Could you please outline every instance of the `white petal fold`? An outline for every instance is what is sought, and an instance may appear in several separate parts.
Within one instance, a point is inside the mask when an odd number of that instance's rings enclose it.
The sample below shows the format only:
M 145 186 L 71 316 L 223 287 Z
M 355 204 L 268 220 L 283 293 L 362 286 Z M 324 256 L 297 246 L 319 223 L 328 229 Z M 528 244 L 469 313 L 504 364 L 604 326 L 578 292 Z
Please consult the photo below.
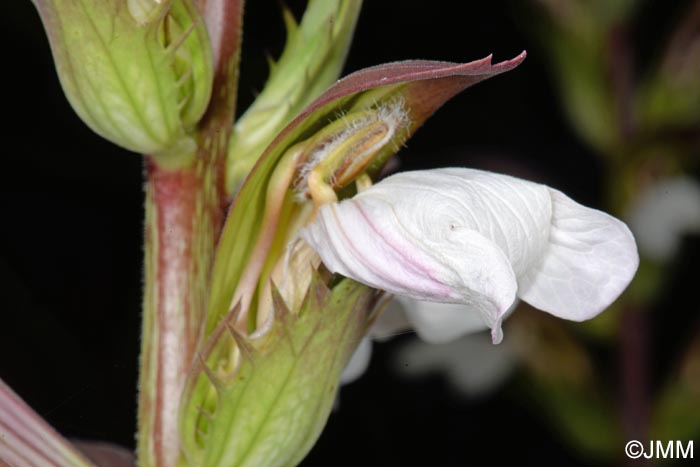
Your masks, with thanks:
M 518 296 L 532 305 L 557 316 L 577 320 L 590 318 L 604 309 L 624 290 L 636 271 L 638 260 L 634 239 L 624 223 L 602 212 L 583 207 L 559 192 L 545 186 L 503 175 L 470 169 L 450 168 L 394 174 L 348 200 L 322 206 L 315 219 L 300 235 L 316 251 L 330 270 L 371 286 L 421 301 L 461 304 L 465 313 L 476 314 L 491 330 L 494 343 L 501 340 L 501 321 Z M 428 329 L 427 323 L 435 324 L 427 339 L 448 340 L 451 330 L 435 331 L 453 326 L 456 321 L 448 315 L 414 312 L 408 318 L 423 324 L 418 328 Z

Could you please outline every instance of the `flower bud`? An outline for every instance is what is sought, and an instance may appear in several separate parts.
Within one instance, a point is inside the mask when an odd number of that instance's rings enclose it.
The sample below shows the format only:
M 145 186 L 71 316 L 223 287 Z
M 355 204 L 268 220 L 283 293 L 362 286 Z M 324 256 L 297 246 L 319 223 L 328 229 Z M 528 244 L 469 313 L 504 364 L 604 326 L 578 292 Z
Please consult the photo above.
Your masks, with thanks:
M 338 78 L 346 57 L 362 4 L 362 0 L 310 0 L 301 23 L 297 25 L 289 11 L 285 9 L 285 20 L 288 31 L 287 41 L 283 53 L 277 62 L 271 64 L 270 76 L 264 88 L 250 107 L 235 124 L 229 148 L 229 167 L 227 171 L 227 189 L 231 192 L 236 192 L 263 151 L 284 126 L 307 105 Z
M 48 34 L 58 74 L 64 91 L 71 105 L 85 123 L 99 135 L 129 150 L 155 155 L 165 155 L 192 150 L 195 146 L 190 132 L 206 110 L 210 97 L 213 77 L 212 58 L 206 28 L 192 0 L 111 0 L 107 1 L 87 0 L 76 2 L 69 0 L 34 0 Z

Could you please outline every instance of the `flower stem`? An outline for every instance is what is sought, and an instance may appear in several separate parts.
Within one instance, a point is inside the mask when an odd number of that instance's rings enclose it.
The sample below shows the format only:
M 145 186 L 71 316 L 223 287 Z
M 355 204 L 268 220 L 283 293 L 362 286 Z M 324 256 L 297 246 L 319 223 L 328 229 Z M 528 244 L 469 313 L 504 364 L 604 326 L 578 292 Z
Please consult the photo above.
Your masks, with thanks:
M 646 310 L 628 305 L 622 311 L 622 332 L 620 337 L 621 395 L 621 414 L 625 439 L 645 441 L 649 435 L 649 409 L 650 405 L 649 378 L 647 367 L 649 360 L 649 343 L 648 314 Z M 628 460 L 627 465 L 634 466 L 649 465 L 648 461 L 644 459 Z
M 164 166 L 154 157 L 146 157 L 146 178 L 145 261 L 141 365 L 140 370 L 138 424 L 138 464 L 142 467 L 172 467 L 178 464 L 180 453 L 178 421 L 182 392 L 200 341 L 207 306 L 211 271 L 218 239 L 228 205 L 224 189 L 225 161 L 235 110 L 240 53 L 243 0 L 212 0 L 200 2 L 215 52 L 215 69 L 212 98 L 207 111 L 196 131 L 197 149 L 193 157 L 187 158 L 177 166 Z
M 215 155 L 203 158 L 199 157 L 186 167 L 171 169 L 161 167 L 156 160 L 149 158 L 146 163 L 145 285 L 143 308 L 143 328 L 139 404 L 139 430 L 138 445 L 140 465 L 151 466 L 174 466 L 179 455 L 178 420 L 180 397 L 196 351 L 200 329 L 206 308 L 210 267 L 213 259 L 215 243 L 223 220 L 224 206 L 222 202 L 223 188 L 221 170 Z

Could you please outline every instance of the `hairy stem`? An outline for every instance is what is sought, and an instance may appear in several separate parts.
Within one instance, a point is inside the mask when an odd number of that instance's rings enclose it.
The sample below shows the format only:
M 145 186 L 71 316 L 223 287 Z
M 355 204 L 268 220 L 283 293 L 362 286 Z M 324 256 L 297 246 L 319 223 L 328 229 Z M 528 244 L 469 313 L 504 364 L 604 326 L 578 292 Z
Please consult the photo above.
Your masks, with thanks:
M 139 388 L 138 438 L 138 460 L 141 467 L 171 467 L 177 465 L 180 457 L 178 422 L 182 391 L 198 347 L 207 304 L 211 270 L 217 242 L 227 207 L 224 185 L 226 153 L 234 116 L 240 51 L 240 36 L 243 0 L 217 0 L 203 4 L 207 15 L 221 20 L 218 31 L 211 39 L 216 40 L 216 67 L 212 97 L 208 110 L 197 130 L 198 147 L 195 156 L 178 167 L 166 166 L 156 159 L 146 158 L 145 282 L 143 309 L 142 349 Z
M 143 309 L 143 328 L 139 404 L 139 458 L 142 466 L 174 466 L 179 455 L 178 420 L 180 397 L 196 351 L 200 327 L 207 304 L 207 287 L 216 239 L 222 223 L 223 211 L 216 185 L 221 185 L 222 178 L 214 161 L 197 159 L 191 166 L 174 170 L 163 169 L 152 158 L 147 163 L 145 250 L 145 285 Z

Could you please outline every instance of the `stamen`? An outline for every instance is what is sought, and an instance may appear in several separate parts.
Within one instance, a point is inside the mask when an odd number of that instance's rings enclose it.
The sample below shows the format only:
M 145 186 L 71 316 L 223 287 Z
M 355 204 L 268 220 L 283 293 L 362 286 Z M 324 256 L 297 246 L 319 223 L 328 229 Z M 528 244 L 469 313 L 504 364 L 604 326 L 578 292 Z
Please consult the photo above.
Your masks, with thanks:
M 341 121 L 346 124 L 340 131 L 327 135 L 307 150 L 304 163 L 294 184 L 297 201 L 302 202 L 312 198 L 319 203 L 334 196 L 334 191 L 347 185 L 357 178 L 374 159 L 380 151 L 392 142 L 398 131 L 406 126 L 410 121 L 402 98 L 397 98 L 389 101 L 372 110 L 357 112 L 339 116 L 337 122 Z

